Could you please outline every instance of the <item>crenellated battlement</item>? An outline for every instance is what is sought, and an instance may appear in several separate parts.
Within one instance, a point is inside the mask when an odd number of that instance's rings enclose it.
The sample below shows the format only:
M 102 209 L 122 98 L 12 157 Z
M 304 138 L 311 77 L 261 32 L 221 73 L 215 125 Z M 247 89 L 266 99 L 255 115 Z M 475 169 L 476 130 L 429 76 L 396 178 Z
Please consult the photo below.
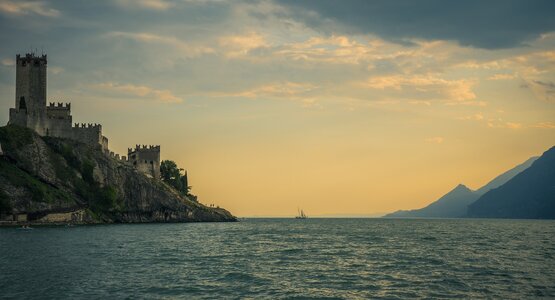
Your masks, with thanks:
M 141 145 L 137 144 L 134 148 L 128 148 L 128 162 L 132 164 L 136 168 L 146 174 L 155 178 L 160 178 L 160 145 Z
M 46 65 L 47 63 L 47 55 L 44 54 L 40 56 L 35 56 L 35 54 L 33 53 L 27 53 L 24 55 L 26 56 L 16 55 L 16 61 L 18 66 L 24 66 L 28 65 L 32 63 L 36 65 Z
M 73 127 L 71 128 L 75 128 L 84 129 L 82 128 L 89 129 L 102 129 L 102 125 L 101 124 L 93 123 L 74 123 Z
M 71 103 L 53 102 L 49 102 L 49 105 L 46 107 L 49 109 L 63 109 L 70 110 L 71 108 Z

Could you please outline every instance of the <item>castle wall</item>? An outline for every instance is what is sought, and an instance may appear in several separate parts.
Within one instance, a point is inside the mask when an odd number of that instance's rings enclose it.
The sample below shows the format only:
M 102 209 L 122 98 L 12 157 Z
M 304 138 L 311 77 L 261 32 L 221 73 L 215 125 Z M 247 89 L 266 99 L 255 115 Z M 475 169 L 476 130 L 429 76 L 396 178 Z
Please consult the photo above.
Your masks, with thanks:
M 65 105 L 62 103 L 58 103 L 56 106 L 54 103 L 50 103 L 48 107 L 46 107 L 46 112 L 47 118 L 45 135 L 49 136 L 65 138 L 73 138 L 72 124 L 71 107 L 69 103 Z
M 26 109 L 22 110 L 18 110 L 14 108 L 10 108 L 9 111 L 9 120 L 8 124 L 19 125 L 17 126 L 27 127 L 27 111 Z
M 47 121 L 46 130 L 45 135 L 48 136 L 64 138 L 72 139 L 73 135 L 71 119 L 64 119 L 48 118 Z
M 46 114 L 48 118 L 56 118 L 60 119 L 71 118 L 71 105 L 70 103 L 66 103 L 66 104 L 58 102 L 57 104 L 51 102 L 46 108 Z
M 103 150 L 107 151 L 109 149 L 108 146 L 108 138 L 104 136 L 102 136 L 101 139 L 102 139 L 101 146 Z
M 72 138 L 77 141 L 96 147 L 100 147 L 101 149 L 106 150 L 108 142 L 106 138 L 102 134 L 102 126 L 98 124 L 84 124 L 83 122 L 80 126 L 77 122 L 73 128 L 72 126 Z M 106 148 L 103 148 L 105 144 Z

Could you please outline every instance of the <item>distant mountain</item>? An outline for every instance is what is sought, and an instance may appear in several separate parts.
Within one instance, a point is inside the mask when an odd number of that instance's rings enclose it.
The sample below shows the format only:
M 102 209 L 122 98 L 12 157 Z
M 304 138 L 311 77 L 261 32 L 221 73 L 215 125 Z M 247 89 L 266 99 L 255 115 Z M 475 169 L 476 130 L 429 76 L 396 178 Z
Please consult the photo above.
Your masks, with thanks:
M 468 213 L 468 217 L 495 218 L 510 218 L 555 219 L 555 146 L 547 151 L 528 168 L 515 176 L 504 184 L 487 192 L 474 203 L 469 206 Z
M 490 190 L 499 187 L 507 182 L 516 175 L 531 166 L 532 164 L 539 157 L 532 157 L 523 163 L 498 176 L 487 184 L 476 191 L 472 191 L 464 185 L 460 184 L 455 188 L 434 202 L 424 208 L 412 210 L 402 210 L 383 216 L 394 218 L 417 217 L 453 218 L 466 216 L 468 206 L 476 201 L 484 194 Z
M 507 182 L 515 176 L 528 168 L 540 157 L 536 156 L 528 159 L 527 161 L 500 175 L 481 188 L 476 191 L 480 196 L 491 190 L 499 187 Z
M 473 191 L 461 184 L 459 185 L 436 201 L 425 207 L 420 209 L 412 210 L 398 211 L 387 215 L 384 217 L 401 217 L 399 218 L 408 217 L 443 217 L 447 218 L 452 217 L 462 217 L 465 215 L 467 206 L 480 197 Z

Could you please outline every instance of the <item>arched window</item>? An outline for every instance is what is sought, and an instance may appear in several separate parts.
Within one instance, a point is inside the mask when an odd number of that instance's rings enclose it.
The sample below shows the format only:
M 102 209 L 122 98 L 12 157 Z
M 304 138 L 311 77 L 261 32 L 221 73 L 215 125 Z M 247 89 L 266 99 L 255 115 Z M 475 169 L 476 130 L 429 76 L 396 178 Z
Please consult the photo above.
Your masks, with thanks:
M 19 108 L 20 109 L 26 109 L 26 104 L 25 99 L 22 95 L 22 97 L 20 97 Z

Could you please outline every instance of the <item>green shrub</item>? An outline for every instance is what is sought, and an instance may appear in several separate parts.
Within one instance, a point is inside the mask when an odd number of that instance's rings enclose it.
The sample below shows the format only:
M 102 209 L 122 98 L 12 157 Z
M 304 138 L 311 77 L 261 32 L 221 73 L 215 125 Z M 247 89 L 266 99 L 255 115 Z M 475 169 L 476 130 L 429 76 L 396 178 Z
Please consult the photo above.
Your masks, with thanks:
M 95 165 L 92 161 L 88 160 L 85 160 L 81 165 L 81 171 L 82 177 L 84 181 L 90 184 L 94 184 L 95 182 L 93 174 L 94 169 Z
M 12 207 L 7 195 L 6 195 L 4 191 L 0 190 L 0 215 L 5 214 L 10 214 L 12 211 Z
M 121 204 L 118 197 L 117 191 L 114 187 L 107 186 L 98 189 L 98 193 L 96 195 L 96 199 L 95 205 L 104 211 L 110 211 L 115 210 L 117 211 L 121 209 Z
M 3 147 L 7 150 L 14 150 L 18 148 L 32 143 L 33 139 L 33 131 L 27 128 L 14 125 L 8 125 L 0 128 L 0 141 Z
M 183 195 L 189 195 L 189 193 L 191 188 L 188 184 L 188 177 L 187 172 L 183 173 L 183 169 L 179 168 L 174 161 L 167 160 L 162 161 L 160 166 L 161 180 L 165 182 L 176 190 Z
M 65 192 L 55 188 L 41 181 L 37 178 L 20 169 L 14 165 L 6 161 L 0 160 L 0 175 L 9 181 L 12 185 L 26 188 L 31 194 L 32 201 L 41 202 L 52 203 L 59 200 L 69 203 L 74 202 L 72 198 Z

